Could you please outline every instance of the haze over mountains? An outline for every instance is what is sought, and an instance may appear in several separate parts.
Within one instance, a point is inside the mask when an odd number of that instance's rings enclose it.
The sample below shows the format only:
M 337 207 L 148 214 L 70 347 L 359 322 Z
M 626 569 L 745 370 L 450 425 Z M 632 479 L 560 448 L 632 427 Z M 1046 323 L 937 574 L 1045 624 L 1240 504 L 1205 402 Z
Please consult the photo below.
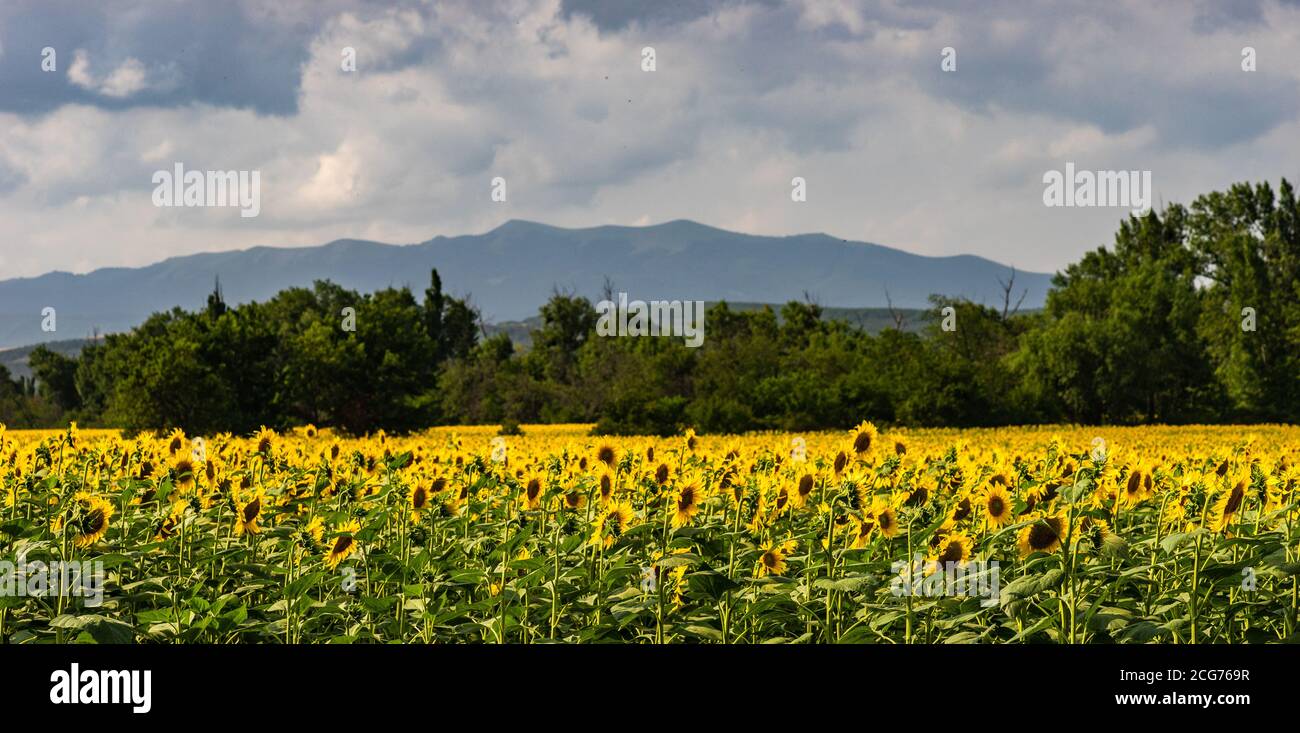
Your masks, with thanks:
M 218 277 L 229 304 L 266 299 L 283 289 L 325 279 L 362 292 L 407 284 L 421 298 L 432 268 L 438 268 L 446 291 L 456 296 L 470 295 L 488 322 L 514 321 L 533 316 L 556 289 L 599 299 L 606 280 L 634 300 L 691 300 L 778 303 L 810 297 L 824 306 L 922 308 L 934 292 L 1001 306 L 1003 291 L 998 281 L 1010 278 L 1011 268 L 977 256 L 925 257 L 871 243 L 842 240 L 822 233 L 780 237 L 741 234 L 682 220 L 644 227 L 605 226 L 567 229 L 514 219 L 485 234 L 435 238 L 415 245 L 394 245 L 358 240 L 340 240 L 316 247 L 276 248 L 272 247 L 175 257 L 141 268 L 104 268 L 80 276 L 58 271 L 37 277 L 0 281 L 0 349 L 130 329 L 155 312 L 178 306 L 190 310 L 201 307 Z M 1051 282 L 1048 273 L 1015 272 L 1015 294 L 1025 293 L 1022 308 L 1041 308 Z M 41 331 L 42 308 L 56 308 L 57 333 Z

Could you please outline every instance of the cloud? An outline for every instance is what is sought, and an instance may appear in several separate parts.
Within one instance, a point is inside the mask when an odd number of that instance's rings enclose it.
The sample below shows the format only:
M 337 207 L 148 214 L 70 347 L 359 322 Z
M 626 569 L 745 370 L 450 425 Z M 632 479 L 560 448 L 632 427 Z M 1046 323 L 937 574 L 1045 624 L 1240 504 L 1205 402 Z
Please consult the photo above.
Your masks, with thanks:
M 67 72 L 68 79 L 74 85 L 100 95 L 116 99 L 126 98 L 152 86 L 161 89 L 169 84 L 156 79 L 157 74 L 150 74 L 139 60 L 128 57 L 116 68 L 102 78 L 98 78 L 91 72 L 87 54 L 84 50 L 79 49 L 74 52 L 73 61 Z
M 153 3 L 14 0 L 0 7 L 0 239 L 5 277 L 151 262 L 189 252 L 266 245 L 308 245 L 345 237 L 412 243 L 436 235 L 483 231 L 514 217 L 568 226 L 644 223 L 686 218 L 767 235 L 819 231 L 934 254 L 976 253 L 1027 269 L 1054 270 L 1110 239 L 1124 210 L 1046 209 L 1041 204 L 1043 172 L 1073 160 L 1081 169 L 1151 169 L 1158 198 L 1178 202 L 1241 180 L 1273 180 L 1291 174 L 1300 144 L 1296 3 L 1268 1 L 1235 5 L 1064 2 L 1048 7 L 998 0 L 955 10 L 950 3 L 829 0 L 632 3 L 528 0 L 375 3 L 293 0 Z M 258 170 L 262 181 L 262 215 L 247 220 L 232 209 L 156 209 L 150 203 L 152 173 L 178 162 L 191 170 Z M 1249 44 L 1259 52 L 1259 72 L 1240 71 L 1240 49 Z M 40 48 L 58 48 L 59 71 L 40 71 Z M 790 179 L 807 178 L 808 202 L 790 202 Z M 490 200 L 490 181 L 500 175 L 508 182 L 508 202 Z M 957 72 L 940 70 L 940 49 L 957 49 Z M 659 69 L 641 71 L 641 48 L 655 46 Z M 344 48 L 356 50 L 357 71 L 341 68 Z

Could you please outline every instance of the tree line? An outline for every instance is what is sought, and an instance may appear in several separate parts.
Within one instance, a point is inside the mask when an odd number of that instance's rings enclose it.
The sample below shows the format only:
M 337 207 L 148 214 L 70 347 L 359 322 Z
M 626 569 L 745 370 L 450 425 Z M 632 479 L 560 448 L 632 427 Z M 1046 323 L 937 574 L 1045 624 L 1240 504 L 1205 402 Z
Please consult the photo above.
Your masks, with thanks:
M 844 428 L 866 418 L 893 425 L 964 426 L 1033 423 L 1152 423 L 1297 421 L 1300 417 L 1300 215 L 1292 186 L 1284 179 L 1275 192 L 1269 184 L 1242 184 L 1122 221 L 1111 246 L 1098 248 L 1055 275 L 1044 309 L 1028 314 L 935 295 L 923 329 L 888 328 L 874 334 L 843 321 L 825 319 L 817 303 L 791 302 L 777 309 L 737 311 L 720 302 L 708 308 L 702 347 L 689 349 L 680 338 L 616 338 L 596 336 L 596 310 L 588 299 L 558 292 L 540 309 L 541 325 L 525 350 L 503 333 L 488 336 L 470 302 L 445 295 L 436 269 L 421 299 L 406 288 L 359 294 L 328 282 L 285 290 L 266 302 L 228 307 L 217 288 L 203 310 L 157 313 L 130 333 L 112 334 L 71 358 L 40 347 L 30 354 L 34 380 L 15 380 L 0 372 L 0 420 L 14 427 L 78 422 L 137 430 L 178 427 L 195 434 L 308 424 L 336 426 L 346 432 L 407 431 L 438 424 L 596 423 L 598 432 L 668 434 L 690 425 L 703 432 Z

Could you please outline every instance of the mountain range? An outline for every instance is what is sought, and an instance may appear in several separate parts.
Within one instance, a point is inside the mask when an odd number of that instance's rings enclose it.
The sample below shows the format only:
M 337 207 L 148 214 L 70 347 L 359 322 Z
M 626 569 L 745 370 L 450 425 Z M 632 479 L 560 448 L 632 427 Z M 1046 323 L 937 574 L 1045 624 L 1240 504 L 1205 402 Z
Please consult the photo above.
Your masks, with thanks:
M 432 268 L 438 268 L 446 292 L 471 299 L 489 323 L 529 319 L 556 290 L 599 299 L 606 283 L 631 299 L 775 303 L 810 298 L 824 306 L 846 308 L 925 308 L 932 293 L 958 297 L 1001 307 L 1011 267 L 977 256 L 927 257 L 872 243 L 846 240 L 819 233 L 788 236 L 762 236 L 737 233 L 684 220 L 643 227 L 607 226 L 572 229 L 513 219 L 482 235 L 440 236 L 418 244 L 400 245 L 349 239 L 311 247 L 265 247 L 173 257 L 148 266 L 103 268 L 84 274 L 53 272 L 36 277 L 0 280 L 0 349 L 131 329 L 153 313 L 177 306 L 190 310 L 201 307 L 218 278 L 227 303 L 266 299 L 283 289 L 326 279 L 362 292 L 407 285 L 421 298 Z M 1025 309 L 1041 308 L 1050 285 L 1050 274 L 1016 271 L 1013 298 Z M 57 332 L 42 331 L 42 309 L 54 307 Z

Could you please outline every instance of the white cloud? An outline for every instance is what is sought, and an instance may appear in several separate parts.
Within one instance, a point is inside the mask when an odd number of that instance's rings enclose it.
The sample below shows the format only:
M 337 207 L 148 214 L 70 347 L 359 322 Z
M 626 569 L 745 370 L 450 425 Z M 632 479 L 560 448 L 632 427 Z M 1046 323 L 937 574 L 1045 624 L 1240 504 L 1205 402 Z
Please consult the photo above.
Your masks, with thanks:
M 1176 139 L 1182 122 L 1162 109 L 1204 78 L 1264 107 L 1291 104 L 1264 85 L 1300 80 L 1296 41 L 1300 11 L 1268 5 L 1269 26 L 1200 34 L 1192 31 L 1194 7 L 1116 4 L 1103 10 L 1026 11 L 999 21 L 881 4 L 815 1 L 773 6 L 735 5 L 673 27 L 635 22 L 622 29 L 600 29 L 583 15 L 564 16 L 557 0 L 492 3 L 458 0 L 419 10 L 364 11 L 351 5 L 318 28 L 302 62 L 296 115 L 276 116 L 204 102 L 124 109 L 69 104 L 39 118 L 0 113 L 0 167 L 23 173 L 0 191 L 0 249 L 6 277 L 115 265 L 140 265 L 183 253 L 263 245 L 310 245 L 346 236 L 409 243 L 442 234 L 484 231 L 509 218 L 529 218 L 565 226 L 650 223 L 685 218 L 767 235 L 817 231 L 935 254 L 976 253 L 1034 271 L 1057 269 L 1111 238 L 1122 210 L 1047 209 L 1041 205 L 1042 173 L 1070 159 L 1083 168 L 1151 169 L 1158 197 L 1179 202 L 1241 180 L 1278 180 L 1300 151 L 1300 121 L 1293 112 L 1270 130 L 1217 145 L 1191 146 Z M 229 212 L 153 208 L 150 173 L 175 161 L 191 169 L 262 170 L 263 213 L 254 220 Z M 126 99 L 176 82 L 164 67 L 125 57 L 112 66 L 77 48 L 67 71 L 68 82 L 108 99 Z M 1238 49 L 1248 40 L 1261 51 L 1259 77 L 1240 73 Z M 941 75 L 939 50 L 950 44 L 958 49 L 958 72 Z M 489 181 L 498 174 L 509 182 L 509 203 L 491 203 Z M 808 203 L 790 202 L 790 178 L 808 179 Z M 640 49 L 655 46 L 659 71 L 640 71 Z M 341 50 L 357 49 L 357 72 L 340 70 Z M 280 22 L 308 13 L 307 5 L 289 4 Z M 257 13 L 277 13 L 274 3 L 252 4 Z
M 175 83 L 175 79 L 152 78 L 150 73 L 139 60 L 129 57 L 125 59 L 115 68 L 102 78 L 97 76 L 92 72 L 88 54 L 84 49 L 75 49 L 72 64 L 68 67 L 67 78 L 74 85 L 103 96 L 115 99 L 127 98 L 149 88 L 160 89 L 165 88 Z

